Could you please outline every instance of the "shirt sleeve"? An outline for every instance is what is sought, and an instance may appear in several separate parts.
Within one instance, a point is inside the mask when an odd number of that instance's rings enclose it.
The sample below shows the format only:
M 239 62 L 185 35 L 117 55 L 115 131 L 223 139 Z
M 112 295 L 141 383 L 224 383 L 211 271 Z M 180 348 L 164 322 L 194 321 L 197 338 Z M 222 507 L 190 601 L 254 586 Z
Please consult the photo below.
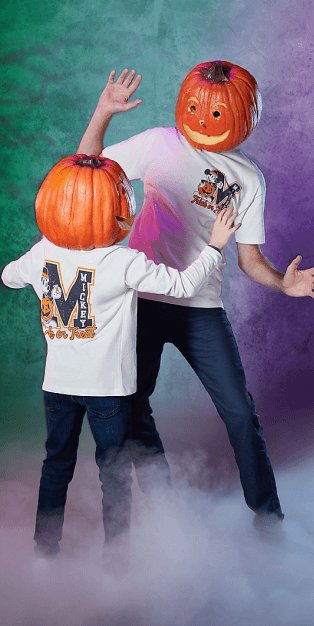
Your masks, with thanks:
M 140 179 L 143 180 L 146 168 L 148 163 L 151 158 L 151 153 L 158 135 L 158 128 L 153 129 L 149 129 L 126 140 L 103 149 L 101 156 L 106 157 L 115 161 L 121 166 L 130 180 Z
M 261 244 L 265 243 L 264 209 L 265 203 L 265 193 L 260 193 L 254 196 L 250 204 L 242 211 L 240 210 L 237 218 L 236 223 L 241 223 L 241 227 L 235 232 L 235 238 L 237 243 L 257 244 Z
M 8 287 L 17 289 L 22 288 L 28 285 L 33 285 L 36 280 L 38 280 L 38 275 L 42 268 L 41 268 L 43 257 L 43 239 L 37 243 L 26 253 L 16 260 L 9 263 L 3 270 L 1 278 L 4 284 Z
M 144 253 L 135 251 L 130 263 L 126 269 L 125 278 L 125 282 L 126 286 L 137 291 L 151 293 L 162 294 L 180 298 L 185 297 L 191 297 L 196 294 L 208 276 L 219 264 L 221 260 L 221 254 L 216 250 L 208 246 L 206 246 L 197 259 L 188 267 L 183 271 L 168 267 L 163 264 L 156 265 L 153 261 L 147 259 Z
M 265 204 L 266 186 L 264 177 L 261 171 L 253 161 L 247 159 L 250 164 L 250 169 L 245 174 L 247 181 L 251 181 L 250 188 L 244 200 L 240 202 L 239 212 L 235 223 L 241 223 L 241 227 L 235 232 L 235 239 L 237 243 L 252 244 L 261 244 L 265 243 L 264 211 Z

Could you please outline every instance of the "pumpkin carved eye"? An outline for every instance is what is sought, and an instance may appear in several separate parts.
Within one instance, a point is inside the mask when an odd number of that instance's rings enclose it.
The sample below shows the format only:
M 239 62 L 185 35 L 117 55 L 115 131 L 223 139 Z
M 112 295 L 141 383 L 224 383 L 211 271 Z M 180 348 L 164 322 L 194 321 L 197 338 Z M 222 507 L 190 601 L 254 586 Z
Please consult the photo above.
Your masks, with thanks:
M 192 106 L 191 104 L 188 108 L 188 112 L 191 113 L 195 113 L 196 111 L 196 106 L 192 104 Z
M 220 111 L 216 110 L 213 112 L 213 117 L 218 119 L 221 115 Z

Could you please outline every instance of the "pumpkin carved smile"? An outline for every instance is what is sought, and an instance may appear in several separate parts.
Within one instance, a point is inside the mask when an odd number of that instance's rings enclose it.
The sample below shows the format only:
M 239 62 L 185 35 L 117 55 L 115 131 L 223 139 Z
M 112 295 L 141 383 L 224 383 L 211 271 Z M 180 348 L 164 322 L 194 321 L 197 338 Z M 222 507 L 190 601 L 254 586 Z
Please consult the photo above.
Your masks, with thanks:
M 223 133 L 219 135 L 208 135 L 200 133 L 191 129 L 187 124 L 183 124 L 183 127 L 187 136 L 191 139 L 196 143 L 201 144 L 208 146 L 215 145 L 224 141 L 227 139 L 230 133 L 230 130 L 228 130 Z

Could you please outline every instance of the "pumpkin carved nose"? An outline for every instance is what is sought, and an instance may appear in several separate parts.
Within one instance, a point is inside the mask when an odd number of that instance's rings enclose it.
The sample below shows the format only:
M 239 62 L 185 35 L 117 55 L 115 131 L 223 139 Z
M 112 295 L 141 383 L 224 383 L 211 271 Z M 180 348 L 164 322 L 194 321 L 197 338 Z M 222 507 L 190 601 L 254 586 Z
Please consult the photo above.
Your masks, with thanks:
M 199 120 L 200 125 L 204 127 L 205 129 L 206 127 L 204 120 Z

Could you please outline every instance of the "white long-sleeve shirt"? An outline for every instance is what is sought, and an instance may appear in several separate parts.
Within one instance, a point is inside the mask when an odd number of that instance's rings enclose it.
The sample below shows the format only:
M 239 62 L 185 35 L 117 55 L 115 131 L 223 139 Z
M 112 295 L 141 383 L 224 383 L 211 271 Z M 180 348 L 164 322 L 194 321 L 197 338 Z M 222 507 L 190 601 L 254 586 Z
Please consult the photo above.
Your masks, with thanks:
M 21 288 L 31 284 L 41 302 L 41 317 L 43 332 L 47 342 L 47 354 L 43 389 L 51 392 L 84 396 L 130 395 L 136 391 L 136 331 L 137 291 L 170 295 L 176 298 L 192 297 L 220 262 L 221 254 L 207 245 L 197 259 L 183 272 L 149 261 L 144 253 L 119 245 L 87 251 L 77 251 L 60 248 L 44 238 L 25 254 L 5 267 L 1 277 L 5 285 L 12 288 Z

